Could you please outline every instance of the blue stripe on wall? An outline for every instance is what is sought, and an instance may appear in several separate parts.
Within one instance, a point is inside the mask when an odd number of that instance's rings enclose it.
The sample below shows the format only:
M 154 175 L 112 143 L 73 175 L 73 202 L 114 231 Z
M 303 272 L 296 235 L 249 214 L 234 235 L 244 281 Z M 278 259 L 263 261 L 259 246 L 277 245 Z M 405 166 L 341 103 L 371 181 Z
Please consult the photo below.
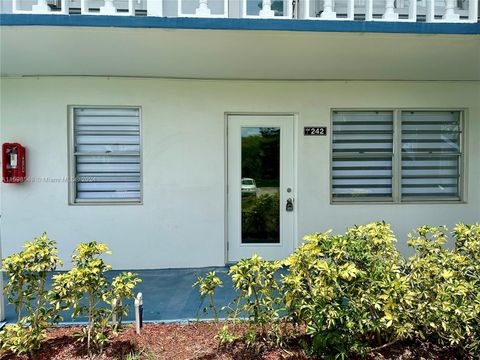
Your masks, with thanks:
M 102 27 L 141 28 L 207 29 L 214 30 L 264 30 L 287 31 L 334 32 L 396 33 L 425 34 L 447 34 L 476 35 L 480 34 L 480 23 L 435 23 L 379 22 L 355 21 L 327 21 L 280 19 L 250 19 L 228 18 L 175 18 L 111 16 L 73 15 L 45 15 L 23 14 L 0 14 L 0 26 L 47 26 Z

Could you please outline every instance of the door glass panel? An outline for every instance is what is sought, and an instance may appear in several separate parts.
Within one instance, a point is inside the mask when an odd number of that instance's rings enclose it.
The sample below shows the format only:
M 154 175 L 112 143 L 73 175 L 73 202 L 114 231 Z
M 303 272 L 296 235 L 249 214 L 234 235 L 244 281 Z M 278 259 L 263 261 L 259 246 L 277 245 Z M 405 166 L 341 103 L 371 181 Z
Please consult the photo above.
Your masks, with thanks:
M 279 195 L 280 177 L 280 127 L 242 127 L 241 133 L 242 139 L 242 149 L 241 153 L 242 161 L 241 179 L 242 209 L 241 213 L 242 219 L 242 243 L 254 244 L 263 243 L 271 244 L 280 242 L 280 199 Z

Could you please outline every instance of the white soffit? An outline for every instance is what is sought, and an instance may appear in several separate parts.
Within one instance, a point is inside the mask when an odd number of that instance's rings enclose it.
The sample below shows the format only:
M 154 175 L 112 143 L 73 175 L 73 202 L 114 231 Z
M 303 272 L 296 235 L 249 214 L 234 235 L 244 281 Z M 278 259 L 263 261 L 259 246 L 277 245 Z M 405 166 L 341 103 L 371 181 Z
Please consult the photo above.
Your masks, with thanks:
M 158 77 L 220 79 L 318 80 L 480 80 L 480 35 L 442 35 L 347 33 L 238 30 L 189 30 L 169 29 L 30 26 L 6 26 L 0 28 L 1 76 L 44 75 Z

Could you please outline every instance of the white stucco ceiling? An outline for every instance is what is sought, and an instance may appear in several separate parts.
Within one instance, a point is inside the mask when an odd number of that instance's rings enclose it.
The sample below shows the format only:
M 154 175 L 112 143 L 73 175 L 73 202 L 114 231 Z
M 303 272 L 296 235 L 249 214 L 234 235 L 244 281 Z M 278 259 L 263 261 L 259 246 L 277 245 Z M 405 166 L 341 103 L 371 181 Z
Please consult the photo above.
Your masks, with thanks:
M 437 35 L 345 33 L 233 30 L 196 30 L 29 26 L 6 26 L 0 28 L 1 74 L 5 76 L 30 75 L 74 75 L 240 79 L 377 80 L 480 80 L 480 35 Z

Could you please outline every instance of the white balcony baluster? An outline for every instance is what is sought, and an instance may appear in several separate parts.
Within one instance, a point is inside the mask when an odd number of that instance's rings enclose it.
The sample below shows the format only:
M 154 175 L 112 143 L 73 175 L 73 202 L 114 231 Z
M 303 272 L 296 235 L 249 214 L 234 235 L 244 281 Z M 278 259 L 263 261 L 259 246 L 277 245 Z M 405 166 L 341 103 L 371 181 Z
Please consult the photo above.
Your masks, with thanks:
M 416 22 L 417 14 L 417 0 L 409 0 L 408 17 L 400 18 L 398 11 L 402 11 L 403 6 L 395 5 L 395 0 L 385 0 L 385 9 L 381 17 L 377 16 L 374 17 L 374 0 L 367 0 L 366 5 L 366 21 L 380 21 L 403 22 Z
M 45 0 L 38 0 L 38 1 L 37 5 L 33 5 L 32 7 L 32 11 L 35 12 L 41 13 L 42 12 L 50 12 L 51 10 L 49 6 L 47 5 L 47 1 Z
M 445 0 L 445 13 L 443 17 L 442 18 L 447 21 L 452 22 L 457 22 L 461 19 L 459 15 L 455 13 L 456 1 L 454 0 Z
M 382 19 L 390 21 L 394 21 L 398 20 L 398 14 L 394 12 L 395 6 L 395 0 L 386 0 L 386 7 L 385 12 L 382 17 Z
M 262 18 L 273 18 L 275 17 L 275 13 L 274 12 L 271 8 L 272 3 L 271 0 L 263 0 L 262 3 L 262 8 L 259 13 L 259 16 Z
M 323 11 L 320 16 L 321 19 L 328 20 L 335 20 L 337 16 L 336 12 L 333 9 L 333 0 L 325 0 L 324 3 L 324 7 Z
M 100 12 L 91 12 L 89 5 L 89 0 L 80 0 L 81 10 L 81 14 L 88 15 L 99 15 L 122 16 L 134 16 L 135 12 L 133 2 L 133 0 L 128 0 L 128 12 L 118 12 L 114 4 L 114 0 L 104 0 L 104 6 L 100 7 Z
M 474 23 L 479 22 L 478 17 L 478 7 L 479 5 L 478 1 L 470 0 L 469 3 L 469 13 L 468 22 Z
M 323 5 L 323 11 L 319 14 L 311 14 L 311 9 L 314 9 L 316 13 L 315 2 L 319 0 L 306 0 L 305 5 L 305 18 L 313 20 L 354 20 L 354 0 L 347 0 L 343 2 L 346 3 L 346 14 L 339 15 L 336 10 L 335 0 L 324 0 Z M 341 4 L 344 10 L 345 9 L 344 4 Z M 362 1 L 358 0 L 356 1 Z
M 445 0 L 445 10 L 443 14 L 440 19 L 441 12 L 437 9 L 435 0 L 427 0 L 427 6 L 426 21 L 429 22 L 469 23 L 474 23 L 478 22 L 478 1 L 474 0 L 468 0 L 468 12 L 466 12 L 465 17 L 461 18 L 457 8 L 457 4 L 456 0 Z
M 105 0 L 105 3 L 103 7 L 100 7 L 100 14 L 105 15 L 116 15 L 117 11 L 113 3 L 113 0 Z
M 293 7 L 293 0 L 282 0 L 283 10 L 282 15 L 275 14 L 275 10 L 272 10 L 272 0 L 262 0 L 262 6 L 258 13 L 259 14 L 252 14 L 247 11 L 247 0 L 242 0 L 242 15 L 240 15 L 244 18 L 256 18 L 279 19 L 292 19 Z
M 183 5 L 183 0 L 177 0 L 178 7 L 178 11 L 177 13 L 179 17 L 200 17 L 219 18 L 223 18 L 228 17 L 228 0 L 222 0 L 223 4 L 223 13 L 217 14 L 219 13 L 212 13 L 212 9 L 208 6 L 208 0 L 199 0 L 199 4 L 197 8 L 193 10 L 193 9 L 189 12 L 185 12 Z M 213 7 L 215 12 L 216 7 Z
M 68 7 L 66 4 L 66 0 L 61 0 L 61 9 L 53 11 L 48 5 L 47 0 L 38 0 L 36 4 L 31 6 L 31 10 L 25 10 L 19 9 L 18 4 L 19 0 L 12 0 L 12 12 L 19 14 L 25 13 L 32 14 L 30 13 L 39 14 L 43 14 L 64 15 L 68 14 Z
M 200 17 L 207 17 L 211 16 L 211 11 L 208 6 L 208 0 L 199 0 L 199 6 L 196 10 L 196 15 Z

